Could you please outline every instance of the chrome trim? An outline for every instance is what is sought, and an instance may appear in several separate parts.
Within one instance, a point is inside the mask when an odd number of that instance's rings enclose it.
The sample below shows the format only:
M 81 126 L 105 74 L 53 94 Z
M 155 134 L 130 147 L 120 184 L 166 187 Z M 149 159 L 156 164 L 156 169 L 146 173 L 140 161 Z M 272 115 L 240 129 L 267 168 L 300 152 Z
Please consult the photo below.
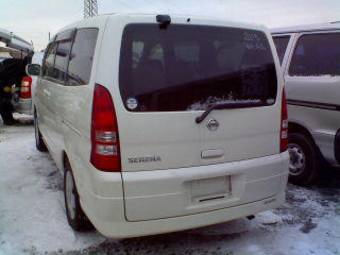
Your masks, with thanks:
M 340 105 L 330 104 L 322 103 L 318 102 L 314 102 L 297 100 L 287 100 L 288 105 L 302 106 L 305 107 L 321 109 L 336 111 L 340 111 Z

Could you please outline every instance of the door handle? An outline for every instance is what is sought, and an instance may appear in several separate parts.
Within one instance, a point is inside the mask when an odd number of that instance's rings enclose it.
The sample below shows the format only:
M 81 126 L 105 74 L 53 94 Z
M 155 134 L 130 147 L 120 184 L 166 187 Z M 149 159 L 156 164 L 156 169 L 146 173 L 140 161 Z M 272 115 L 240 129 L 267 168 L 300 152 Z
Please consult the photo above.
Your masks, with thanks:
M 223 149 L 215 149 L 211 150 L 208 150 L 202 151 L 201 156 L 202 159 L 207 159 L 218 158 L 223 157 L 225 153 Z

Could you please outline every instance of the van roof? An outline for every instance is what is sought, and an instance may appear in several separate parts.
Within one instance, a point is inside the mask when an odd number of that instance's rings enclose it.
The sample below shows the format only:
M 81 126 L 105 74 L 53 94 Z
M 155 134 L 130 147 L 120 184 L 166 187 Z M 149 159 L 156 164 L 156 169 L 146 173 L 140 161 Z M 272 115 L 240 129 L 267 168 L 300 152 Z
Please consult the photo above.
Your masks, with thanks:
M 289 33 L 306 32 L 321 31 L 336 30 L 340 30 L 340 21 L 335 21 L 333 22 L 324 23 L 314 24 L 304 25 L 287 27 L 283 27 L 279 28 L 271 29 L 271 33 L 274 34 L 284 34 Z
M 93 24 L 100 23 L 107 19 L 108 17 L 113 16 L 119 16 L 123 18 L 130 17 L 143 17 L 147 16 L 151 17 L 152 16 L 156 17 L 156 15 L 162 14 L 169 15 L 174 18 L 185 18 L 185 19 L 189 18 L 207 22 L 207 24 L 213 24 L 218 22 L 222 22 L 226 25 L 244 28 L 247 28 L 259 30 L 267 30 L 266 26 L 259 24 L 255 24 L 240 22 L 231 21 L 227 19 L 213 17 L 211 16 L 201 16 L 190 14 L 162 13 L 151 12 L 153 13 L 111 13 L 103 14 L 73 23 L 65 27 L 58 31 L 58 33 L 65 30 L 75 28 L 82 25 L 87 24 Z

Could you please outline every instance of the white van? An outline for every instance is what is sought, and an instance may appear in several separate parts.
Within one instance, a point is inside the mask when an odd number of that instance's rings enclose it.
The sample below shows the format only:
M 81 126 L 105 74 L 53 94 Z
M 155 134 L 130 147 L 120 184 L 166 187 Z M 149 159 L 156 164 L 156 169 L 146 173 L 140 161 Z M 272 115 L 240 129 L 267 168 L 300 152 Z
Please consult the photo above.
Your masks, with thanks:
M 259 212 L 280 206 L 285 201 L 285 190 L 288 177 L 287 126 L 287 114 L 279 62 L 270 33 L 262 27 L 191 17 L 160 15 L 115 14 L 96 17 L 68 26 L 57 34 L 47 48 L 35 95 L 35 114 L 36 142 L 38 150 L 45 150 L 45 144 L 57 165 L 64 173 L 66 212 L 70 224 L 76 231 L 86 227 L 86 218 L 105 236 L 117 238 L 134 237 L 176 231 L 214 224 L 252 215 Z
M 289 110 L 289 151 L 291 156 L 290 165 L 290 178 L 293 183 L 305 185 L 310 184 L 317 180 L 323 161 L 333 166 L 340 166 L 340 22 L 277 29 L 272 31 L 284 74 Z

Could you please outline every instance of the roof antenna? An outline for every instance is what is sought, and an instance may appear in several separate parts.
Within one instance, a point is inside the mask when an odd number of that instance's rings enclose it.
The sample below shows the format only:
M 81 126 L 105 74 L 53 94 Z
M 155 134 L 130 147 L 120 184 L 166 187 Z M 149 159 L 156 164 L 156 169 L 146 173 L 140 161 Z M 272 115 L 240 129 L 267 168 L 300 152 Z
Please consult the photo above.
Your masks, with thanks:
M 163 29 L 167 29 L 167 28 L 171 23 L 171 17 L 168 15 L 157 15 L 156 17 L 156 21 L 160 24 L 160 28 Z

